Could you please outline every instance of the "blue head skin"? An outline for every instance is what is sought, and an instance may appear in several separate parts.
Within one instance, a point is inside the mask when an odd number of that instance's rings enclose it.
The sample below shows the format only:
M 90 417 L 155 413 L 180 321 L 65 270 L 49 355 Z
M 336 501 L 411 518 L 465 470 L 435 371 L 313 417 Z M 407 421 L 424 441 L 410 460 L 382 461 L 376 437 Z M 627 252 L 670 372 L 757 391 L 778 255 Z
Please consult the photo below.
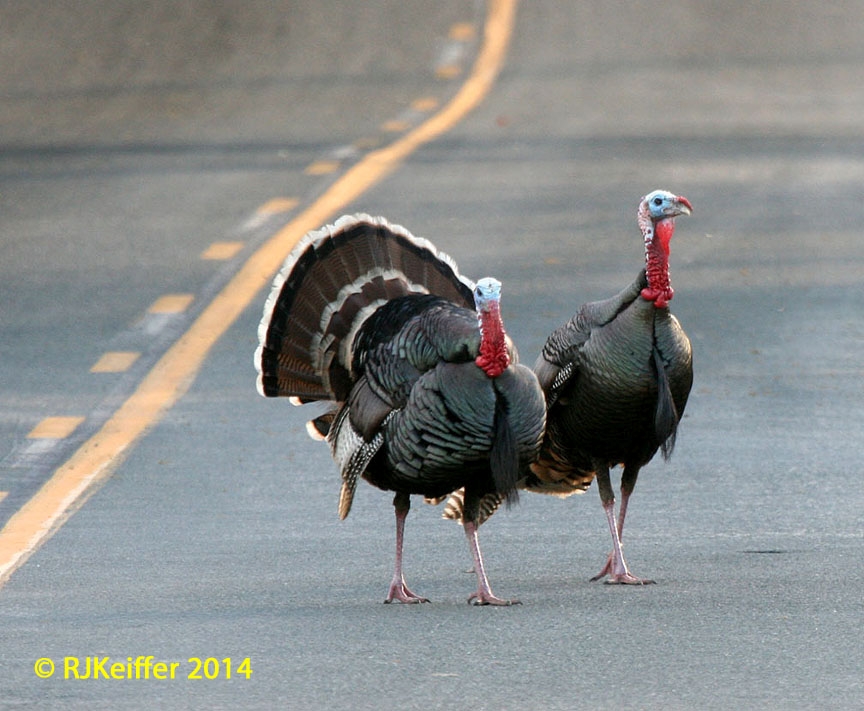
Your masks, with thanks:
M 500 301 L 501 291 L 501 282 L 491 277 L 486 277 L 479 280 L 476 284 L 474 291 L 474 297 L 476 309 L 479 312 L 486 310 L 487 305 L 491 303 Z
M 690 215 L 692 211 L 692 206 L 686 197 L 676 195 L 668 191 L 662 190 L 656 190 L 646 195 L 643 199 L 647 205 L 649 214 L 654 221 L 682 215 Z

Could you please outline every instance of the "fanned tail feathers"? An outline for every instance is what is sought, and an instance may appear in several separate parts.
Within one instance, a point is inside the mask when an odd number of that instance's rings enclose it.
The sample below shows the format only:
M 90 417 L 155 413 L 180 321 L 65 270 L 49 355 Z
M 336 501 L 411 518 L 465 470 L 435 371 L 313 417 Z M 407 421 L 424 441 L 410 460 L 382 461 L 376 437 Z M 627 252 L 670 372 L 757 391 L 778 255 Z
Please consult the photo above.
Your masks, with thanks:
M 434 294 L 473 309 L 473 282 L 460 275 L 454 262 L 427 240 L 413 236 L 405 228 L 390 224 L 383 218 L 359 214 L 341 217 L 336 223 L 306 235 L 291 252 L 274 280 L 258 330 L 259 344 L 254 357 L 259 392 L 267 397 L 291 396 L 297 404 L 317 400 L 345 401 L 350 390 L 353 337 L 364 321 L 382 304 L 391 299 L 413 293 Z

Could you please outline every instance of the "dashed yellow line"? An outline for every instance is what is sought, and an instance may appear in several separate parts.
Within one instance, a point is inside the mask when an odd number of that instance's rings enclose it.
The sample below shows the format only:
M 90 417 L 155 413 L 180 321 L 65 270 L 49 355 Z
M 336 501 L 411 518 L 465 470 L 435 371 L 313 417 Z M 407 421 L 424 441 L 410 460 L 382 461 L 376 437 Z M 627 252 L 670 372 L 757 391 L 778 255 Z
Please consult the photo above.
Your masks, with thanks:
M 491 88 L 503 62 L 514 23 L 516 0 L 489 0 L 483 42 L 471 73 L 451 100 L 438 112 L 391 144 L 370 153 L 333 182 L 322 195 L 254 252 L 221 292 L 203 310 L 184 335 L 163 355 L 133 393 L 95 434 L 66 461 L 28 502 L 11 517 L 0 533 L 0 584 L 83 503 L 88 494 L 117 467 L 137 440 L 186 392 L 213 346 L 271 280 L 275 271 L 296 243 L 308 232 L 319 227 L 372 186 L 394 171 L 415 150 L 453 127 L 478 105 Z
M 472 23 L 462 22 L 451 26 L 449 33 L 449 38 L 453 40 L 462 41 L 469 41 L 475 37 L 475 29 Z
M 439 104 L 438 98 L 433 97 L 422 97 L 415 100 L 411 103 L 411 108 L 416 111 L 425 113 L 433 110 L 437 108 Z
M 269 216 L 287 212 L 295 208 L 299 202 L 296 198 L 273 198 L 260 206 L 256 211 L 256 214 Z
M 1 502 L 7 497 L 9 492 L 5 491 L 0 491 L 0 502 Z
M 206 260 L 222 261 L 231 259 L 239 253 L 245 246 L 243 242 L 237 241 L 225 241 L 223 242 L 215 242 L 200 254 L 200 258 Z
M 136 352 L 122 352 L 105 352 L 91 368 L 89 372 L 96 373 L 117 373 L 127 371 L 136 361 L 140 357 L 140 353 Z
M 437 77 L 441 79 L 452 79 L 458 76 L 462 73 L 462 67 L 457 64 L 445 64 L 438 67 L 435 72 Z
M 333 160 L 317 160 L 310 164 L 304 169 L 304 173 L 308 175 L 315 176 L 330 174 L 335 172 L 340 168 L 341 164 L 339 161 Z
M 352 146 L 359 150 L 368 150 L 376 148 L 381 144 L 381 140 L 376 137 L 364 137 L 353 141 Z
M 157 299 L 147 310 L 148 313 L 155 314 L 172 314 L 181 313 L 187 309 L 194 300 L 194 294 L 167 294 Z
M 381 126 L 381 129 L 386 132 L 396 133 L 405 131 L 412 125 L 407 121 L 397 119 L 393 119 L 384 122 Z
M 76 416 L 57 416 L 53 417 L 48 417 L 39 422 L 27 435 L 27 439 L 62 439 L 70 436 L 85 419 L 84 417 Z

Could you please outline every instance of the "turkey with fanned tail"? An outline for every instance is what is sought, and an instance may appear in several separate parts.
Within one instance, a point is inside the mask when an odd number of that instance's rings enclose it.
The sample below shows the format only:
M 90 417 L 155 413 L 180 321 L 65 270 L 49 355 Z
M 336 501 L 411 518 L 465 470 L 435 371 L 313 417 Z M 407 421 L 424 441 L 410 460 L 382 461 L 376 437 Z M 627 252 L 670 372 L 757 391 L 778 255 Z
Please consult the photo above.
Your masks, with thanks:
M 259 346 L 255 354 L 259 392 L 267 397 L 288 396 L 296 404 L 327 400 L 333 407 L 307 424 L 310 435 L 327 441 L 342 475 L 339 518 L 349 514 L 358 478 L 395 493 L 396 557 L 394 574 L 385 602 L 425 603 L 426 599 L 408 589 L 402 571 L 403 531 L 412 493 L 435 500 L 463 487 L 464 505 L 461 514 L 479 582 L 469 600 L 476 604 L 506 605 L 516 602 L 496 597 L 490 589 L 477 538 L 481 501 L 490 496 L 513 500 L 519 475 L 538 454 L 545 421 L 545 399 L 533 371 L 516 363 L 516 353 L 504 330 L 500 312 L 500 282 L 486 277 L 475 284 L 460 274 L 454 262 L 431 243 L 381 219 L 355 214 L 306 236 L 291 252 L 274 282 L 259 329 Z

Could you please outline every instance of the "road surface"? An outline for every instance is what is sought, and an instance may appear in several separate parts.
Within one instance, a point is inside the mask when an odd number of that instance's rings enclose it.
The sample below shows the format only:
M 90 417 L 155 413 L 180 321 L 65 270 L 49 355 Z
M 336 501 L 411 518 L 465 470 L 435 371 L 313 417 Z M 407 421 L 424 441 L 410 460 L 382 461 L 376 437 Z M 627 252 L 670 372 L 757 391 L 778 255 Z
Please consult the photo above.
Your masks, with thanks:
M 7 567 L 0 593 L 0 697 L 3 708 L 692 709 L 852 709 L 864 706 L 864 529 L 862 525 L 864 270 L 859 231 L 864 223 L 864 85 L 864 10 L 855 2 L 641 2 L 628 4 L 526 2 L 518 5 L 495 82 L 474 108 L 352 196 L 339 187 L 343 176 L 441 114 L 475 77 L 475 64 L 501 28 L 487 31 L 487 5 L 463 0 L 392 2 L 133 3 L 92 0 L 69 8 L 41 2 L 0 8 L 0 304 L 0 552 L 21 556 Z M 120 423 L 117 456 L 53 518 L 41 493 L 133 397 L 264 247 L 336 190 L 338 211 L 379 213 L 434 241 L 474 279 L 490 273 L 503 280 L 505 320 L 525 362 L 532 363 L 546 336 L 584 301 L 611 295 L 636 275 L 643 255 L 634 212 L 641 195 L 658 186 L 685 194 L 695 215 L 680 219 L 672 250 L 673 309 L 694 342 L 696 379 L 673 459 L 645 467 L 628 514 L 627 556 L 633 571 L 658 583 L 641 589 L 588 583 L 606 558 L 608 533 L 595 490 L 563 502 L 524 494 L 519 506 L 495 516 L 481 531 L 492 588 L 525 604 L 503 610 L 465 605 L 474 583 L 462 530 L 418 502 L 407 523 L 406 576 L 432 605 L 382 606 L 394 554 L 391 496 L 364 485 L 346 522 L 337 520 L 338 476 L 325 448 L 305 437 L 305 411 L 257 396 L 252 359 L 266 287 L 209 330 L 212 344 L 189 346 L 200 358 L 136 434 L 128 418 Z M 6 534 L 35 508 L 29 531 L 50 527 L 35 546 Z M 266 282 L 278 260 L 255 273 Z

